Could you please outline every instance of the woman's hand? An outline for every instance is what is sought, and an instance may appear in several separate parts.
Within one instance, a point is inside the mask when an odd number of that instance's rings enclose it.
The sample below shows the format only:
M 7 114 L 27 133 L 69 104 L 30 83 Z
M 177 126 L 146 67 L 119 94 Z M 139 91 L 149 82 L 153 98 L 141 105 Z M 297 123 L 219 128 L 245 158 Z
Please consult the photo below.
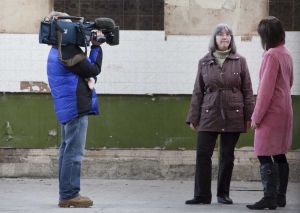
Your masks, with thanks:
M 251 128 L 254 129 L 259 128 L 259 124 L 254 122 L 253 120 L 251 123 Z
M 192 130 L 196 130 L 195 126 L 191 123 L 189 125 Z
M 246 124 L 246 128 L 247 130 L 251 128 L 251 121 L 246 121 L 245 126 Z

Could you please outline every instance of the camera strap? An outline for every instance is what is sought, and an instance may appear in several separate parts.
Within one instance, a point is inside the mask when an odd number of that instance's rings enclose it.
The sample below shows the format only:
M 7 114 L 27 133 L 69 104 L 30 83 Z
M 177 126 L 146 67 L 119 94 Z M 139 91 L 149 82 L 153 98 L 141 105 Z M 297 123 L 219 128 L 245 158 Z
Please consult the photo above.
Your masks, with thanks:
M 61 46 L 62 40 L 62 33 L 60 29 L 58 29 L 57 32 L 58 46 L 59 58 L 62 63 L 63 64 L 68 67 L 69 67 L 73 66 L 82 61 L 86 58 L 86 51 L 88 50 L 85 50 L 85 54 L 79 53 L 81 54 L 76 54 L 76 55 L 69 59 L 63 59 L 62 54 L 62 50 Z
M 80 24 L 77 29 L 81 35 L 84 40 L 85 54 L 86 56 L 87 54 L 87 42 L 86 37 L 84 33 L 84 30 L 82 24 Z

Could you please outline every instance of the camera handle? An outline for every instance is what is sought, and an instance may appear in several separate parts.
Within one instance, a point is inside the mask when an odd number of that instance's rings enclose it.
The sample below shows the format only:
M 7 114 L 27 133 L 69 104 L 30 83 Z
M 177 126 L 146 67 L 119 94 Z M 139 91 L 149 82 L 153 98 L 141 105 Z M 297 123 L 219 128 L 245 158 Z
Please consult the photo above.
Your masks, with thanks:
M 83 22 L 84 20 L 84 18 L 83 17 L 71 16 L 58 16 L 56 17 L 57 21 L 59 19 L 69 19 L 73 21 L 74 19 L 74 21 Z

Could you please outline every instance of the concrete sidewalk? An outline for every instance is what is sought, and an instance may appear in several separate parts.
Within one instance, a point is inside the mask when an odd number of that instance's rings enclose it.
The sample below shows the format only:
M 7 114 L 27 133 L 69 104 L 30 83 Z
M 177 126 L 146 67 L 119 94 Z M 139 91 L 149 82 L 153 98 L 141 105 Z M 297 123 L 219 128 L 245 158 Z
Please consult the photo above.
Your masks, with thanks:
M 0 181 L 0 212 L 16 212 L 45 213 L 52 212 L 56 213 L 60 212 L 109 213 L 169 213 L 210 212 L 256 212 L 248 210 L 245 206 L 250 203 L 256 202 L 262 197 L 261 182 L 232 182 L 231 187 L 231 197 L 234 201 L 234 205 L 221 205 L 216 202 L 216 181 L 212 183 L 213 200 L 211 205 L 200 205 L 190 206 L 184 204 L 185 200 L 192 198 L 193 192 L 193 181 L 148 180 L 114 180 L 92 179 L 83 179 L 81 185 L 82 189 L 81 194 L 86 195 L 94 200 L 94 207 L 86 209 L 61 209 L 57 207 L 58 199 L 58 183 L 56 179 L 21 179 L 23 178 L 12 179 L 2 178 Z M 288 205 L 284 208 L 277 208 L 274 212 L 300 212 L 300 183 L 290 183 L 288 187 Z

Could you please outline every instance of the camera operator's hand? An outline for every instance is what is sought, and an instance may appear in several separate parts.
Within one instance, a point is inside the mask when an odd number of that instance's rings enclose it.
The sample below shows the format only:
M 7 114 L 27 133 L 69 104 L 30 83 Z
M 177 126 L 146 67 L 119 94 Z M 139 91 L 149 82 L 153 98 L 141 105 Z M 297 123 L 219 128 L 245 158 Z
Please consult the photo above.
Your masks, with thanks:
M 87 83 L 90 90 L 93 90 L 95 85 L 95 79 L 92 77 L 90 78 L 85 79 Z
M 97 30 L 97 36 L 91 40 L 92 45 L 94 46 L 98 46 L 105 42 L 105 38 L 103 33 L 101 31 Z M 103 39 L 100 38 L 103 37 Z

